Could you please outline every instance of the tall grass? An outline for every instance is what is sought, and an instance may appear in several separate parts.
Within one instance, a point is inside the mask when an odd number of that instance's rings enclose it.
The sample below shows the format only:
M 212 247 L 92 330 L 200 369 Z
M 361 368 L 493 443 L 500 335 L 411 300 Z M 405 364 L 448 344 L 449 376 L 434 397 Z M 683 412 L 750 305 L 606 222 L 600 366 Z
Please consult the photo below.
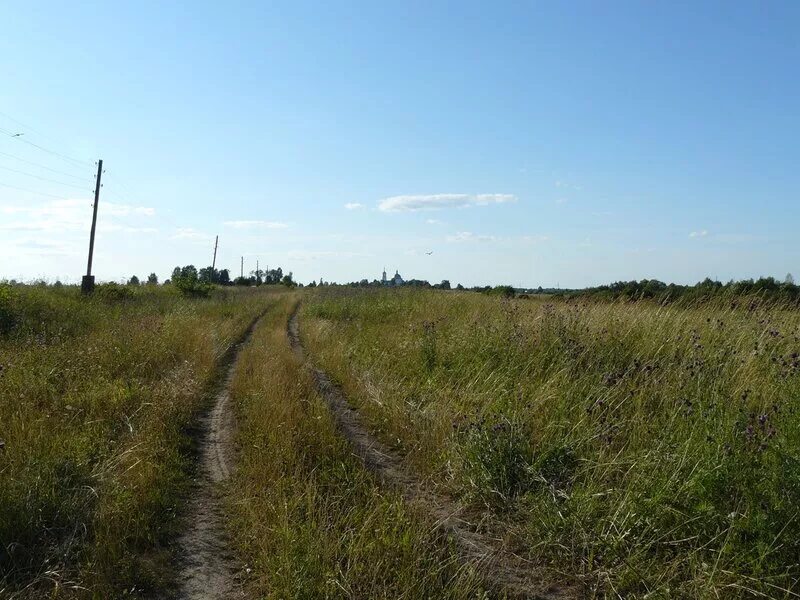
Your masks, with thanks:
M 590 596 L 735 598 L 748 597 L 791 598 L 800 594 L 800 416 L 800 312 L 775 304 L 725 299 L 689 307 L 665 307 L 650 303 L 552 302 L 545 300 L 503 300 L 470 293 L 414 291 L 319 291 L 302 312 L 304 338 L 314 357 L 344 386 L 374 430 L 399 449 L 417 472 L 504 528 L 516 550 L 533 561 L 550 565 L 554 580 L 575 573 Z
M 0 451 L 0 597 L 119 597 L 123 591 L 133 596 L 164 588 L 169 582 L 168 562 L 163 548 L 175 531 L 180 500 L 188 481 L 187 458 L 190 440 L 185 428 L 203 405 L 203 392 L 214 374 L 219 357 L 267 302 L 264 296 L 250 293 L 220 294 L 209 300 L 186 300 L 160 289 L 100 288 L 92 299 L 81 298 L 76 288 L 7 287 L 4 308 L 7 326 L 0 336 L 0 437 L 6 444 Z
M 344 439 L 337 434 L 333 420 L 323 400 L 318 396 L 311 378 L 287 345 L 286 323 L 296 297 L 288 298 L 260 324 L 250 344 L 242 352 L 233 385 L 233 397 L 238 413 L 239 466 L 229 486 L 232 537 L 252 572 L 250 586 L 255 598 L 483 598 L 483 593 L 473 573 L 460 565 L 446 539 L 392 491 L 382 491 L 354 456 Z

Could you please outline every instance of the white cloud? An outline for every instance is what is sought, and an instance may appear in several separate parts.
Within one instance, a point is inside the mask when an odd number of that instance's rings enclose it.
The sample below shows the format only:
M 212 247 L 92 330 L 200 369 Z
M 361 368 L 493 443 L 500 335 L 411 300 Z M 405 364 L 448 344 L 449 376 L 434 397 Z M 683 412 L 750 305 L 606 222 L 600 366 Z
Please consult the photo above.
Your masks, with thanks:
M 692 238 L 697 238 L 704 237 L 708 236 L 708 231 L 706 230 L 702 230 L 698 231 L 694 231 L 690 232 L 689 237 Z
M 285 223 L 272 221 L 254 220 L 239 220 L 235 221 L 227 221 L 223 223 L 224 226 L 236 229 L 284 229 L 289 226 Z
M 571 182 L 560 180 L 555 181 L 555 186 L 559 188 L 565 189 L 569 189 L 573 190 L 578 191 L 582 190 L 582 187 Z
M 435 219 L 428 219 L 427 218 L 426 223 L 431 225 L 442 224 L 442 221 Z
M 351 202 L 352 203 L 346 203 L 343 207 L 347 210 L 357 210 L 365 208 L 364 204 Z
M 550 240 L 549 236 L 543 235 L 500 236 L 476 234 L 468 231 L 463 231 L 446 237 L 446 241 L 451 243 L 464 242 L 498 242 L 508 244 L 520 244 L 518 243 L 529 244 L 543 243 Z
M 175 234 L 170 238 L 173 239 L 198 240 L 210 240 L 212 236 L 210 235 L 190 227 L 184 227 L 180 228 L 177 228 Z
M 16 220 L 0 223 L 0 230 L 11 231 L 34 231 L 60 233 L 68 231 L 79 231 L 86 230 L 90 227 L 92 215 L 92 202 L 85 199 L 62 199 L 31 206 L 3 205 L 0 210 L 3 214 L 16 215 Z M 118 231 L 127 230 L 116 220 L 136 216 L 153 216 L 155 212 L 154 208 L 125 205 L 101 201 L 98 211 L 98 227 L 102 230 L 113 228 Z
M 426 210 L 433 210 L 447 208 L 458 208 L 476 205 L 487 205 L 514 202 L 518 199 L 513 194 L 433 194 L 429 195 L 404 195 L 387 198 L 379 202 L 378 207 L 383 212 L 406 212 Z
M 8 242 L 12 252 L 17 252 L 21 255 L 40 256 L 46 257 L 67 256 L 72 256 L 79 255 L 79 252 L 71 243 L 47 240 L 23 238 L 18 240 L 12 240 Z M 83 246 L 79 249 L 83 252 Z
M 480 235 L 469 232 L 459 232 L 453 235 L 447 236 L 446 240 L 449 242 L 485 242 L 498 240 L 495 236 L 484 235 Z

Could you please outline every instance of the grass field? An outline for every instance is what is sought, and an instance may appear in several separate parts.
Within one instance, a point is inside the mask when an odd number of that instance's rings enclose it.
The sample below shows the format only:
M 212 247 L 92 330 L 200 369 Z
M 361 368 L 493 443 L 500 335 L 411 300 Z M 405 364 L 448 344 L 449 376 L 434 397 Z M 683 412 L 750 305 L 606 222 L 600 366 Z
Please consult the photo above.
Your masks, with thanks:
M 481 584 L 472 571 L 463 567 L 445 539 L 433 530 L 432 524 L 405 504 L 396 492 L 381 490 L 366 472 L 336 430 L 327 407 L 317 394 L 308 371 L 303 369 L 286 342 L 286 322 L 299 294 L 283 299 L 279 307 L 265 318 L 242 355 L 232 389 L 239 423 L 239 468 L 229 486 L 230 530 L 244 561 L 252 566 L 250 586 L 254 597 L 291 598 L 482 598 Z
M 338 380 L 374 431 L 404 454 L 407 463 L 440 490 L 468 504 L 477 516 L 502 527 L 511 546 L 530 560 L 545 567 L 553 580 L 576 579 L 589 596 L 718 598 L 749 597 L 791 598 L 800 594 L 800 461 L 800 358 L 800 313 L 775 305 L 721 298 L 710 304 L 678 308 L 648 303 L 550 302 L 546 299 L 505 300 L 467 292 L 321 290 L 307 301 L 301 314 L 305 341 L 316 361 Z
M 800 574 L 800 312 L 787 306 L 744 297 L 678 306 L 636 302 L 503 298 L 468 292 L 326 288 L 314 290 L 218 289 L 208 298 L 186 299 L 168 287 L 105 288 L 86 300 L 73 288 L 20 286 L 0 291 L 0 598 L 175 597 L 174 549 L 196 465 L 192 429 L 221 379 L 227 349 L 263 314 L 235 364 L 230 405 L 236 416 L 236 471 L 220 492 L 232 549 L 243 569 L 244 589 L 254 598 L 490 598 L 498 592 L 472 568 L 427 511 L 369 474 L 339 431 L 311 373 L 287 343 L 287 320 L 299 301 L 300 331 L 307 358 L 338 382 L 370 431 L 401 456 L 405 468 L 441 496 L 466 507 L 466 515 L 552 583 L 562 583 L 582 597 L 663 598 L 797 598 Z
M 204 393 L 225 350 L 272 301 L 273 295 L 242 290 L 215 293 L 210 300 L 189 300 L 160 288 L 101 288 L 90 301 L 80 297 L 76 288 L 16 287 L 6 291 L 3 317 L 15 326 L 0 337 L 0 438 L 5 443 L 0 455 L 0 598 L 16 593 L 24 597 L 119 597 L 123 590 L 134 595 L 164 588 L 171 580 L 164 545 L 174 536 L 190 468 L 190 437 L 185 430 L 205 401 Z

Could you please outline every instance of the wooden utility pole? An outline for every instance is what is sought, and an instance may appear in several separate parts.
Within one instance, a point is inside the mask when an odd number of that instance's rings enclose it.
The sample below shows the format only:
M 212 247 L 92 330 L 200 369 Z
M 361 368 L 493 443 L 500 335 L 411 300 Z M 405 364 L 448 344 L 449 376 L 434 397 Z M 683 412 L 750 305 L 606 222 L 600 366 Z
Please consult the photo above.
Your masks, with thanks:
M 215 238 L 215 244 L 212 263 L 212 276 L 215 268 L 216 257 L 218 244 L 218 234 Z
M 99 200 L 99 196 L 101 185 L 101 179 L 103 163 L 102 158 L 98 162 L 98 168 L 96 178 L 96 185 L 94 197 L 93 214 L 90 236 L 89 252 L 88 256 L 87 271 L 86 275 L 82 278 L 81 289 L 83 294 L 88 294 L 92 292 L 94 288 L 94 276 L 92 276 L 92 269 L 93 255 L 96 227 Z
M 259 265 L 259 260 L 257 259 L 256 278 L 256 284 L 258 285 L 260 284 L 260 280 Z
M 242 255 L 241 259 L 240 276 L 243 280 L 243 257 Z

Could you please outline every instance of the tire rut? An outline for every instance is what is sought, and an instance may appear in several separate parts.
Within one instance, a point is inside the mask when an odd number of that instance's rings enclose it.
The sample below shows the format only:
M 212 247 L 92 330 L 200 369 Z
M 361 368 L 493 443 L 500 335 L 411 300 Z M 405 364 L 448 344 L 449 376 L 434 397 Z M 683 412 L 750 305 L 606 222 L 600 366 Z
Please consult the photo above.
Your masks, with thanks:
M 342 391 L 324 371 L 314 366 L 306 355 L 299 336 L 298 305 L 291 315 L 287 327 L 288 342 L 295 353 L 312 373 L 318 390 L 328 405 L 340 432 L 350 443 L 355 453 L 371 473 L 382 483 L 398 490 L 406 501 L 419 507 L 433 518 L 436 527 L 446 532 L 454 542 L 462 559 L 473 566 L 501 596 L 509 598 L 532 598 L 544 600 L 563 600 L 577 597 L 576 591 L 569 586 L 546 585 L 542 583 L 541 574 L 535 566 L 505 549 L 499 537 L 477 531 L 467 519 L 463 508 L 451 499 L 429 489 L 403 465 L 401 456 L 374 437 L 361 422 L 358 412 L 349 402 Z
M 225 531 L 225 518 L 219 486 L 231 475 L 233 460 L 233 437 L 235 426 L 233 414 L 228 410 L 230 388 L 234 375 L 240 351 L 249 339 L 262 314 L 252 321 L 245 332 L 227 351 L 221 361 L 225 370 L 217 385 L 213 406 L 199 419 L 198 446 L 198 469 L 187 511 L 187 528 L 177 541 L 179 564 L 179 591 L 177 597 L 181 600 L 228 600 L 247 597 L 237 577 L 239 569 L 232 552 L 230 542 Z

